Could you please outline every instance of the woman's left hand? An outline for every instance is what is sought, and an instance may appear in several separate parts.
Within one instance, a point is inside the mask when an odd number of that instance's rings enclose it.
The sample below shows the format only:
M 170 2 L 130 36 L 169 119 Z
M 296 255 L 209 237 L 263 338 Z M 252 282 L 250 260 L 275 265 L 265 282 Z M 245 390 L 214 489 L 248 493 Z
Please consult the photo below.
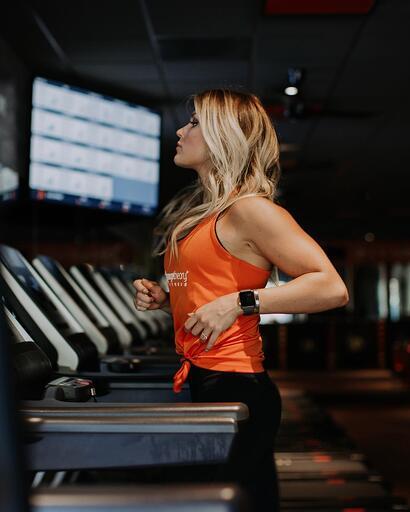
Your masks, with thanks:
M 184 325 L 185 332 L 190 332 L 195 336 L 201 334 L 200 341 L 204 343 L 208 341 L 205 351 L 209 351 L 213 346 L 221 333 L 229 328 L 242 313 L 241 309 L 237 302 L 238 292 L 218 297 L 218 298 L 206 304 L 201 306 L 193 313 L 188 313 L 189 319 L 187 319 Z

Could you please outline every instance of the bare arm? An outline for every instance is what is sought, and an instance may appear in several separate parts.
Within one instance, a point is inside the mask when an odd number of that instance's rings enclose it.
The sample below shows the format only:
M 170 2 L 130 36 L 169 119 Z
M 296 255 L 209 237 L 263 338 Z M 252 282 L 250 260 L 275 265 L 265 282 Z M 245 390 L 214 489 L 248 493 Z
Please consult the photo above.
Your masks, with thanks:
M 262 254 L 282 271 L 294 279 L 282 286 L 258 290 L 260 299 L 260 313 L 312 313 L 328 310 L 346 305 L 349 299 L 346 287 L 340 276 L 320 246 L 300 227 L 287 210 L 273 203 L 267 199 L 258 197 L 250 197 L 241 200 L 231 208 L 232 213 L 231 218 L 234 225 L 250 243 L 255 245 Z M 232 300 L 236 300 L 238 293 L 232 294 Z

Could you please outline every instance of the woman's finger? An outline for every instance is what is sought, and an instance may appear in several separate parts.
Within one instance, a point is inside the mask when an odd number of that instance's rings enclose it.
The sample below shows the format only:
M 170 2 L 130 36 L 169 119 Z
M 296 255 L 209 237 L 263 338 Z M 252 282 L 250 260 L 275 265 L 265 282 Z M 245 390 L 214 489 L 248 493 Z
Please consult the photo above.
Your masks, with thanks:
M 137 304 L 142 306 L 147 307 L 154 301 L 154 299 L 148 296 L 138 293 L 136 299 Z
M 193 328 L 191 330 L 192 334 L 196 336 L 200 334 L 206 327 L 205 325 L 198 321 L 197 321 Z
M 144 293 L 149 293 L 158 286 L 159 287 L 158 283 L 155 281 L 153 281 L 143 278 L 141 279 L 141 283 L 144 289 Z
M 151 304 L 153 301 L 154 300 L 147 297 L 146 297 L 142 299 L 141 296 L 141 294 L 137 294 L 136 298 L 135 296 L 134 299 L 134 304 L 137 309 L 144 308 L 142 309 L 146 309 L 149 308 Z
M 205 349 L 205 352 L 208 352 L 214 345 L 219 335 L 219 332 L 217 331 L 213 331 L 208 343 Z
M 210 338 L 209 338 L 212 332 L 212 330 L 208 329 L 204 329 L 201 334 L 200 337 L 200 342 L 204 344 L 207 343 Z
M 192 317 L 191 317 L 185 322 L 184 327 L 185 332 L 189 332 L 197 322 L 198 321 L 196 317 L 194 316 Z
M 133 303 L 134 301 L 134 306 L 135 306 L 137 310 L 144 310 L 147 308 L 140 306 L 137 302 L 136 296 L 135 298 L 134 296 Z
M 133 282 L 133 286 L 136 288 L 137 292 L 141 292 L 147 294 L 149 293 L 149 291 L 146 286 L 142 283 L 143 279 L 138 279 Z

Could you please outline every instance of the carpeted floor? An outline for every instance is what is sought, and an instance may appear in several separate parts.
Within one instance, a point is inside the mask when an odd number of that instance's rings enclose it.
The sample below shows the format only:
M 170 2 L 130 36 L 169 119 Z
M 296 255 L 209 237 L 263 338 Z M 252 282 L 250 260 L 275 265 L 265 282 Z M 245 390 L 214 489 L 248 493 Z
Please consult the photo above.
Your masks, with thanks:
M 368 459 L 374 468 L 392 484 L 392 493 L 407 498 L 410 505 L 410 405 L 369 404 L 361 403 L 359 404 L 340 404 L 326 407 L 335 422 L 344 427 L 348 435 L 357 445 L 359 449 Z

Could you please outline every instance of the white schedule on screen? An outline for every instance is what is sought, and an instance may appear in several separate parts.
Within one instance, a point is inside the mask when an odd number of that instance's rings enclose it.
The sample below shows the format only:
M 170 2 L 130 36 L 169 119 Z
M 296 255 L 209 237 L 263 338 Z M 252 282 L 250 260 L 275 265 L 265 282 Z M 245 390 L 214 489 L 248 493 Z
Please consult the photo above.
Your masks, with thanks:
M 155 210 L 158 198 L 161 118 L 159 114 L 146 108 L 85 90 L 37 77 L 33 84 L 33 102 L 31 128 L 30 167 L 30 188 L 43 194 L 44 199 L 49 191 L 51 198 L 71 202 L 76 198 L 102 201 L 105 205 L 139 210 L 146 213 Z

